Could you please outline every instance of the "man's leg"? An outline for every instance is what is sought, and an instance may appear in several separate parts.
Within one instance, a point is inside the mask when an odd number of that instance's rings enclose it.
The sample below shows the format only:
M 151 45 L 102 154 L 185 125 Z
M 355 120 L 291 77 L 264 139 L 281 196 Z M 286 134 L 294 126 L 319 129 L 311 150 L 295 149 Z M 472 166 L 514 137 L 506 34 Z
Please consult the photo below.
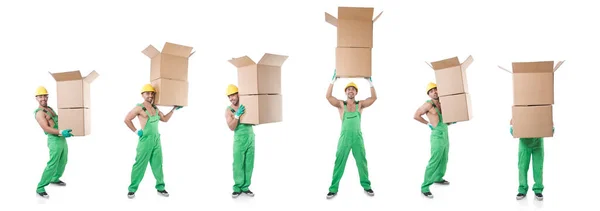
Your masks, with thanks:
M 163 191 L 165 190 L 165 186 L 163 170 L 163 165 L 162 148 L 160 144 L 160 140 L 161 139 L 157 138 L 156 144 L 151 153 L 149 161 L 151 168 L 151 169 L 156 180 L 156 183 L 155 188 L 159 191 Z
M 441 156 L 439 163 L 439 167 L 437 171 L 435 171 L 433 175 L 433 179 L 434 183 L 437 182 L 443 182 L 445 181 L 444 178 L 446 172 L 448 160 L 449 148 L 448 146 L 440 146 L 440 150 Z
M 41 179 L 38 184 L 37 187 L 36 191 L 37 193 L 41 193 L 45 192 L 45 187 L 51 182 L 53 175 L 55 175 L 56 170 L 58 166 L 59 161 L 62 150 L 58 148 L 55 140 L 51 137 L 48 139 L 49 157 L 50 157 L 44 170 Z
M 251 181 L 253 172 L 254 165 L 255 149 L 254 135 L 250 135 L 248 138 L 247 142 L 248 144 L 247 148 L 245 152 L 244 169 L 244 181 L 241 186 L 241 191 L 245 192 L 249 191 L 249 186 L 251 185 Z
M 356 163 L 359 175 L 360 181 L 360 183 L 364 190 L 371 190 L 371 183 L 369 179 L 368 168 L 368 166 L 366 156 L 366 151 L 364 146 L 364 142 L 362 138 L 363 137 L 357 136 L 359 137 L 355 137 L 355 140 L 352 147 L 352 153 Z
M 421 192 L 424 193 L 430 192 L 430 191 L 429 187 L 435 182 L 436 172 L 441 166 L 441 165 L 443 158 L 443 152 L 446 148 L 433 146 L 431 149 L 431 156 L 425 171 L 424 177 L 424 181 L 421 186 Z
M 136 192 L 143 178 L 151 156 L 152 149 L 147 142 L 151 140 L 140 140 L 136 149 L 136 155 L 135 162 L 132 168 L 131 177 L 131 183 L 128 188 L 129 192 Z
M 58 149 L 60 154 L 59 155 L 56 172 L 51 180 L 51 183 L 57 183 L 61 182 L 60 179 L 62 176 L 65 170 L 66 165 L 68 160 L 68 146 L 66 140 L 65 141 L 63 137 L 63 140 L 57 140 L 57 145 L 61 146 Z
M 534 183 L 533 188 L 532 188 L 534 193 L 542 193 L 544 188 L 543 181 L 543 169 L 544 155 L 544 151 L 543 144 L 541 147 L 535 148 L 533 149 L 532 154 L 532 164 Z
M 247 140 L 246 142 L 247 136 L 234 136 L 233 153 L 233 177 L 234 181 L 233 190 L 235 192 L 241 192 L 241 188 L 242 188 L 245 182 L 245 177 L 244 168 L 246 158 Z
M 338 191 L 340 181 L 343 175 L 348 157 L 352 146 L 346 141 L 347 137 L 343 135 L 339 139 L 336 153 L 336 157 L 334 167 L 333 173 L 332 182 L 329 189 L 329 192 L 333 193 L 337 193 Z
M 519 184 L 518 193 L 527 195 L 528 187 L 527 176 L 530 163 L 531 154 L 531 150 L 527 147 L 526 143 L 524 141 L 526 140 L 520 140 L 519 146 L 518 159 L 519 180 Z

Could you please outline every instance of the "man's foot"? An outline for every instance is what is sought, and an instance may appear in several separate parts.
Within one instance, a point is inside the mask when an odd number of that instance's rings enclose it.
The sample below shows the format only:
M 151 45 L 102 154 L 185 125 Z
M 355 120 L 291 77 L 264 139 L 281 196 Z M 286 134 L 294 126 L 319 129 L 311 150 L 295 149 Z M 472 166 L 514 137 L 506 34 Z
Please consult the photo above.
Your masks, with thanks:
M 243 193 L 249 196 L 254 197 L 254 193 L 252 191 L 248 190 L 247 191 L 243 191 Z
M 232 194 L 232 198 L 238 198 L 236 197 L 240 196 L 241 192 L 233 192 Z
M 65 182 L 58 180 L 60 181 L 54 182 L 52 182 L 50 183 L 56 185 L 61 186 L 66 186 L 66 183 Z
M 169 193 L 165 190 L 157 190 L 158 194 L 159 194 L 165 197 L 169 197 Z
M 366 195 L 373 196 L 374 196 L 374 193 L 372 189 L 368 189 L 370 190 L 366 190 L 364 191 L 368 194 Z
M 433 196 L 431 192 L 426 192 L 421 194 L 423 194 L 423 195 L 429 198 L 433 198 Z
M 543 200 L 543 196 L 542 193 L 535 193 L 535 197 L 538 201 L 542 201 Z
M 434 183 L 444 185 L 448 185 L 451 184 L 447 181 L 443 179 L 444 180 L 436 182 Z
M 517 200 L 523 200 L 521 199 L 525 198 L 526 194 L 520 193 L 518 193 L 516 197 Z
M 45 192 L 40 192 L 42 193 L 37 193 L 38 195 L 44 198 L 49 198 L 49 195 Z
M 327 195 L 327 199 L 330 199 L 336 196 L 337 194 L 338 193 L 329 192 Z
M 127 197 L 131 199 L 135 197 L 135 192 L 128 192 Z

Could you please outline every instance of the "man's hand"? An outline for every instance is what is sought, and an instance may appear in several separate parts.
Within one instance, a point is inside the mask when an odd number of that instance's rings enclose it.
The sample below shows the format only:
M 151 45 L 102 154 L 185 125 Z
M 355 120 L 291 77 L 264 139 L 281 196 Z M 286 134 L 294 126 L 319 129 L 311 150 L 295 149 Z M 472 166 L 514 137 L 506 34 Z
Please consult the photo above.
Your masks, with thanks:
M 370 87 L 373 87 L 372 78 L 373 77 L 365 77 L 365 78 L 369 83 Z
M 332 79 L 330 83 L 333 84 L 334 84 L 338 77 L 337 76 L 336 69 L 334 69 L 334 73 Z
M 513 127 L 511 125 L 510 130 L 510 134 L 514 136 L 513 133 Z
M 240 105 L 240 106 L 235 114 L 235 119 L 239 119 L 242 114 L 244 114 L 245 110 L 245 109 L 244 105 Z
M 143 130 L 141 129 L 137 131 L 137 135 L 140 137 L 144 136 L 143 135 Z
M 433 125 L 429 123 L 427 124 L 430 129 L 432 130 L 435 128 L 432 126 Z
M 173 110 L 174 108 L 174 110 L 178 110 L 184 107 L 182 106 L 174 106 Z
M 66 130 L 61 130 L 60 133 L 63 137 L 68 138 L 68 137 L 72 137 L 74 135 L 70 132 L 72 132 L 72 129 L 64 129 Z

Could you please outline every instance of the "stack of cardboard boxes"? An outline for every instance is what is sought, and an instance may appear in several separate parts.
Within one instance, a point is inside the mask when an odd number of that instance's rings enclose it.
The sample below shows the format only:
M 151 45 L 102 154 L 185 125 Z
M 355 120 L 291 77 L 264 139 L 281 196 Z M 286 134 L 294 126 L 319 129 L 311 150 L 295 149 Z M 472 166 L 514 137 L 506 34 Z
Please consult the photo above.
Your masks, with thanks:
M 373 20 L 374 8 L 349 7 L 338 7 L 338 19 L 325 12 L 325 21 L 337 27 L 336 69 L 336 73 L 338 77 L 343 78 L 371 77 L 372 73 L 372 58 L 373 36 L 373 26 L 375 21 L 380 17 L 383 11 Z
M 85 77 L 83 77 L 80 71 L 69 71 L 71 72 L 50 73 L 57 83 L 57 94 L 58 120 L 59 130 L 72 129 L 72 134 L 75 136 L 85 136 L 91 134 L 91 114 L 90 110 L 91 106 L 90 85 L 99 75 L 96 71 L 93 71 Z
M 554 103 L 554 72 L 561 66 L 564 61 L 559 61 L 554 67 L 554 61 L 541 61 L 537 62 L 512 62 L 512 72 L 506 68 L 499 66 L 502 69 L 513 74 L 513 103 L 512 110 L 513 138 L 522 138 L 553 137 L 553 112 L 552 107 Z
M 455 57 L 438 61 L 427 63 L 434 71 L 436 80 L 439 100 L 442 107 L 442 114 L 443 122 L 447 123 L 468 121 L 472 119 L 472 109 L 466 74 L 466 70 L 473 61 L 473 57 L 470 56 L 461 64 L 457 56 Z
M 162 52 L 150 45 L 144 50 L 142 52 L 151 59 L 151 67 L 150 80 L 152 85 L 155 89 L 156 93 L 154 101 L 155 105 L 166 106 L 188 106 L 188 89 L 189 85 L 188 80 L 188 74 L 189 58 L 196 52 L 192 52 L 193 48 L 191 47 L 166 42 L 163 48 Z
M 238 77 L 239 103 L 245 106 L 245 114 L 240 117 L 240 122 L 246 124 L 251 124 L 256 125 L 261 124 L 281 122 L 282 118 L 281 71 L 283 63 L 287 60 L 288 56 L 278 55 L 266 53 L 257 64 L 247 56 L 235 58 L 228 61 L 237 68 Z

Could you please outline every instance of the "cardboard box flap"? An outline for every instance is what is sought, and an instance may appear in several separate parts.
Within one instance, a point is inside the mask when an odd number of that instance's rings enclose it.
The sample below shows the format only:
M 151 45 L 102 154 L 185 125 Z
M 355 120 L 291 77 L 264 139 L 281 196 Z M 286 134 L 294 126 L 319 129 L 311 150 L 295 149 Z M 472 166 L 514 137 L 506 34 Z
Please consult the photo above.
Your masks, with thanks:
M 557 70 L 559 69 L 557 68 L 561 68 L 560 67 L 564 62 L 566 60 L 564 60 L 557 62 L 557 63 L 553 70 L 555 72 Z
M 499 65 L 497 67 L 509 73 L 536 73 L 551 72 L 555 72 L 563 64 L 565 60 L 563 60 L 558 62 L 554 66 L 554 61 L 550 61 L 528 62 L 513 62 L 512 65 L 512 71 L 506 68 Z
M 465 69 L 469 67 L 473 62 L 474 60 L 472 56 L 473 55 L 469 55 L 469 57 L 464 61 L 463 62 L 461 65 L 463 69 Z
M 256 64 L 252 59 L 247 56 L 243 56 L 243 57 L 236 58 L 232 58 L 229 62 L 238 68 L 244 67 L 247 66 Z
M 160 53 L 161 52 L 157 50 L 154 46 L 150 45 L 147 48 L 142 51 L 142 53 L 143 53 L 150 58 L 154 58 L 154 57 L 159 55 Z
M 95 70 L 93 71 L 84 78 L 84 82 L 85 81 L 88 83 L 92 83 L 99 75 Z
M 429 63 L 430 62 L 426 62 L 432 69 L 437 70 L 453 67 L 458 66 L 462 66 L 463 70 L 464 69 L 468 68 L 473 62 L 473 58 L 470 54 L 469 57 L 462 62 L 464 63 L 460 63 L 460 61 L 458 57 L 454 57 Z
M 64 81 L 79 80 L 83 78 L 80 71 L 78 69 L 77 71 L 63 72 L 57 73 L 53 73 L 49 72 L 56 81 Z
M 188 46 L 180 45 L 168 42 L 167 41 L 163 47 L 162 53 L 182 57 L 189 57 L 193 54 L 192 49 L 193 51 L 193 48 Z
M 382 14 L 383 12 L 382 10 L 375 18 L 374 20 L 373 18 L 373 22 L 376 22 Z
M 365 21 L 371 21 L 373 20 L 374 8 L 353 7 L 338 7 L 338 19 L 354 20 Z
M 338 22 L 337 18 L 336 18 L 333 16 L 327 13 L 325 13 L 325 18 L 326 22 L 330 23 L 332 25 L 337 27 L 338 26 Z
M 264 65 L 281 67 L 286 60 L 287 60 L 288 56 L 280 55 L 265 53 L 264 55 L 258 63 L 259 64 Z

